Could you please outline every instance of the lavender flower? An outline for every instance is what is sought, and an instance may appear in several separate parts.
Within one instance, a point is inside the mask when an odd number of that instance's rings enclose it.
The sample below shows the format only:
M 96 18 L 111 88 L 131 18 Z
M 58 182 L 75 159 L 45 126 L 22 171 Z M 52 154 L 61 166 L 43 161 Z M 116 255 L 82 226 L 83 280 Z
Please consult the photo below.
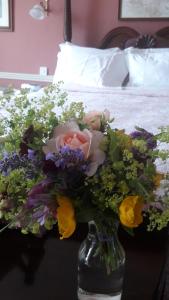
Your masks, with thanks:
M 14 153 L 11 154 L 5 153 L 3 158 L 0 162 L 0 171 L 4 176 L 8 176 L 12 170 L 23 168 L 24 169 L 27 176 L 27 178 L 32 178 L 38 174 L 40 167 L 40 162 L 38 158 L 34 155 L 33 157 L 33 153 L 26 155 L 21 156 L 20 154 Z
M 57 168 L 59 168 L 63 170 L 69 168 L 75 168 L 83 172 L 85 172 L 89 163 L 85 161 L 84 154 L 82 150 L 80 149 L 71 149 L 71 148 L 67 146 L 62 146 L 64 147 L 61 147 L 59 152 L 56 154 L 48 153 L 46 156 L 46 160 L 52 160 Z
M 33 160 L 36 158 L 36 154 L 34 150 L 30 149 L 28 149 L 28 159 Z

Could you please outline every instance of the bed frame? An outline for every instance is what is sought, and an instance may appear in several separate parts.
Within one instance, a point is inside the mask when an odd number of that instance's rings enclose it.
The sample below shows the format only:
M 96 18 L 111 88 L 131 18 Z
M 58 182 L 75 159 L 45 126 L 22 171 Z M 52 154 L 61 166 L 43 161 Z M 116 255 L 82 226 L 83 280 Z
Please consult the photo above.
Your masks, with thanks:
M 127 27 L 121 26 L 123 27 L 118 27 L 108 32 L 101 42 L 98 48 L 103 49 L 114 47 L 118 47 L 122 49 L 126 48 L 131 46 L 139 48 L 164 48 L 169 47 L 169 27 L 165 27 L 154 33 L 154 35 L 144 34 L 140 33 L 137 31 L 129 27 Z M 63 0 L 65 1 L 64 12 L 64 41 L 71 42 L 72 38 L 72 23 L 71 4 L 71 0 Z

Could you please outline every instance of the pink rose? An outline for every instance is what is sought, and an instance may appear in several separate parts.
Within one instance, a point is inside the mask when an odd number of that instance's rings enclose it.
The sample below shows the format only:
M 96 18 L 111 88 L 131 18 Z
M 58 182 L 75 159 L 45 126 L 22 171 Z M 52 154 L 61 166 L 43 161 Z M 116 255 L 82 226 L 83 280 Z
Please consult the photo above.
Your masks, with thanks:
M 86 160 L 89 156 L 90 148 L 91 147 L 92 133 L 88 130 L 86 129 L 82 131 L 80 131 L 79 126 L 73 121 L 66 123 L 62 125 L 57 126 L 54 130 L 54 133 L 53 138 L 48 141 L 46 146 L 43 147 L 43 150 L 46 154 L 50 152 L 53 153 L 58 153 L 61 147 L 65 146 L 69 146 L 71 150 L 72 149 L 81 149 L 84 154 Z
M 94 131 L 90 132 L 87 128 L 82 131 L 81 132 L 79 127 L 75 121 L 71 121 L 66 123 L 62 125 L 57 126 L 54 130 L 54 133 L 52 139 L 51 138 L 43 148 L 43 150 L 45 154 L 52 153 L 58 153 L 61 147 L 66 146 L 70 147 L 72 149 L 80 149 L 83 151 L 85 159 L 89 159 L 91 160 L 91 164 L 87 173 L 88 176 L 93 176 L 96 171 L 99 165 L 100 165 L 104 162 L 105 158 L 105 153 L 100 149 L 100 145 L 104 138 L 104 134 L 98 131 Z
M 105 110 L 104 111 L 104 112 L 93 111 L 89 112 L 85 115 L 83 120 L 85 124 L 86 124 L 91 128 L 94 130 L 100 130 L 101 125 L 102 123 L 105 124 L 106 122 L 110 120 L 110 113 L 107 109 Z

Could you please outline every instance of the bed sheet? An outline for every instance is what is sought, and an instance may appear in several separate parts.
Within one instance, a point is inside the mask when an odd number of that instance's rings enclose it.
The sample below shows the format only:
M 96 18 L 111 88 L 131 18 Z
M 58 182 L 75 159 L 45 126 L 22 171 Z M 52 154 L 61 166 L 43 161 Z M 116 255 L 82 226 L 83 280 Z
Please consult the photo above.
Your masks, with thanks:
M 131 132 L 134 128 L 136 126 L 144 127 L 146 129 L 153 132 L 153 133 L 157 133 L 160 126 L 169 125 L 169 89 L 161 89 L 151 88 L 147 89 L 139 88 L 108 88 L 110 89 L 103 88 L 99 89 L 93 88 L 88 88 L 76 86 L 72 87 L 70 86 L 65 88 L 68 95 L 69 102 L 74 101 L 81 101 L 85 104 L 86 111 L 93 110 L 97 110 L 101 111 L 105 109 L 109 109 L 111 116 L 115 118 L 114 122 L 112 124 L 113 127 L 121 128 L 125 128 L 126 132 Z
M 128 134 L 137 126 L 142 127 L 154 133 L 158 133 L 158 128 L 162 126 L 169 125 L 169 88 L 162 89 L 150 88 L 133 88 L 129 87 L 123 88 L 119 87 L 107 88 L 94 88 L 76 85 L 63 85 L 62 89 L 67 92 L 68 103 L 74 101 L 79 102 L 83 102 L 85 107 L 85 111 L 89 111 L 94 110 L 102 111 L 107 108 L 114 119 L 114 122 L 112 123 L 112 127 L 117 128 L 124 128 Z M 40 99 L 43 95 L 43 88 L 38 91 L 29 93 L 29 98 L 35 97 Z M 20 92 L 16 89 L 15 94 L 17 94 Z M 1 112 L 5 113 L 2 107 Z

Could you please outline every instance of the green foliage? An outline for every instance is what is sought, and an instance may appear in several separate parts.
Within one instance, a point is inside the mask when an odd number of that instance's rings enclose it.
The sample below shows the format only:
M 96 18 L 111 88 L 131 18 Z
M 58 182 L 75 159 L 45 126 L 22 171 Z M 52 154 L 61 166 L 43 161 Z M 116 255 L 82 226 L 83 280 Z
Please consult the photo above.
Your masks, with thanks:
M 169 141 L 169 126 L 165 126 L 167 127 L 162 127 L 160 128 L 160 132 L 157 136 L 158 141 L 163 142 L 164 142 L 168 143 Z
M 106 141 L 107 149 L 107 156 L 106 161 L 104 165 L 100 167 L 99 171 L 92 177 L 87 178 L 87 182 L 91 190 L 92 195 L 91 200 L 94 205 L 98 208 L 98 210 L 104 212 L 104 218 L 108 218 L 110 211 L 116 215 L 118 215 L 119 211 L 118 212 L 119 206 L 123 199 L 129 195 L 139 195 L 143 198 L 145 202 L 152 200 L 153 202 L 153 195 L 152 190 L 153 184 L 153 180 L 156 173 L 156 169 L 151 159 L 147 159 L 145 164 L 142 162 L 135 159 L 132 151 L 132 147 L 136 147 L 141 154 L 148 153 L 148 151 L 145 142 L 139 139 L 139 143 L 134 142 L 132 143 L 130 136 L 126 135 L 124 131 L 114 131 L 109 129 L 107 133 L 107 143 Z M 138 175 L 142 174 L 143 179 Z M 110 222 L 114 222 L 113 218 Z M 143 180 L 145 176 L 146 180 Z
M 24 133 L 32 124 L 37 135 L 34 138 L 33 144 L 29 146 L 35 149 L 40 149 L 46 140 L 51 135 L 54 128 L 61 122 L 74 118 L 81 119 L 83 115 L 83 107 L 82 103 L 71 103 L 70 107 L 66 105 L 67 98 L 67 94 L 61 90 L 59 83 L 58 85 L 50 85 L 44 89 L 42 93 L 37 96 L 36 94 L 30 96 L 27 89 L 21 89 L 21 91 L 15 95 L 14 91 L 10 90 L 9 92 L 4 95 L 0 96 L 0 106 L 5 110 L 5 114 L 0 115 L 0 128 L 1 140 L 3 143 L 3 147 L 0 148 L 1 153 L 5 151 L 10 152 L 19 150 L 20 143 Z
M 18 215 L 22 209 L 23 205 L 26 203 L 27 199 L 27 195 L 34 185 L 38 183 L 42 178 L 41 174 L 40 176 L 36 178 L 31 179 L 27 178 L 27 173 L 26 175 L 25 170 L 20 168 L 21 169 L 16 169 L 11 171 L 9 175 L 7 176 L 0 174 L 0 205 L 1 213 L 0 218 L 3 219 L 8 220 L 8 222 L 13 221 L 14 217 Z M 13 227 L 15 223 L 16 222 L 14 222 Z
M 1 128 L 3 128 L 3 135 L 6 136 L 5 146 L 5 150 L 9 152 L 19 149 L 20 142 L 23 135 L 26 129 L 33 125 L 38 132 L 38 143 L 43 141 L 51 131 L 54 128 L 52 127 L 57 125 L 57 119 L 54 112 L 52 111 L 57 101 L 57 98 L 54 93 L 54 87 L 49 86 L 48 88 L 44 89 L 44 94 L 40 99 L 35 96 L 30 97 L 27 89 L 21 89 L 21 92 L 16 95 L 12 93 L 5 95 L 0 97 L 0 105 L 6 110 L 5 117 L 4 116 L 0 118 Z
M 83 118 L 84 114 L 84 110 L 83 103 L 81 102 L 73 102 L 68 106 L 66 106 L 62 114 L 62 116 L 60 116 L 60 122 L 65 122 L 70 120 L 73 119 L 77 120 L 78 123 L 80 123 Z
M 169 221 L 169 205 L 168 207 L 164 207 L 166 208 L 162 211 L 154 208 L 152 208 L 148 211 L 149 215 L 149 223 L 147 227 L 148 231 L 151 231 L 155 229 L 160 230 L 167 226 Z

